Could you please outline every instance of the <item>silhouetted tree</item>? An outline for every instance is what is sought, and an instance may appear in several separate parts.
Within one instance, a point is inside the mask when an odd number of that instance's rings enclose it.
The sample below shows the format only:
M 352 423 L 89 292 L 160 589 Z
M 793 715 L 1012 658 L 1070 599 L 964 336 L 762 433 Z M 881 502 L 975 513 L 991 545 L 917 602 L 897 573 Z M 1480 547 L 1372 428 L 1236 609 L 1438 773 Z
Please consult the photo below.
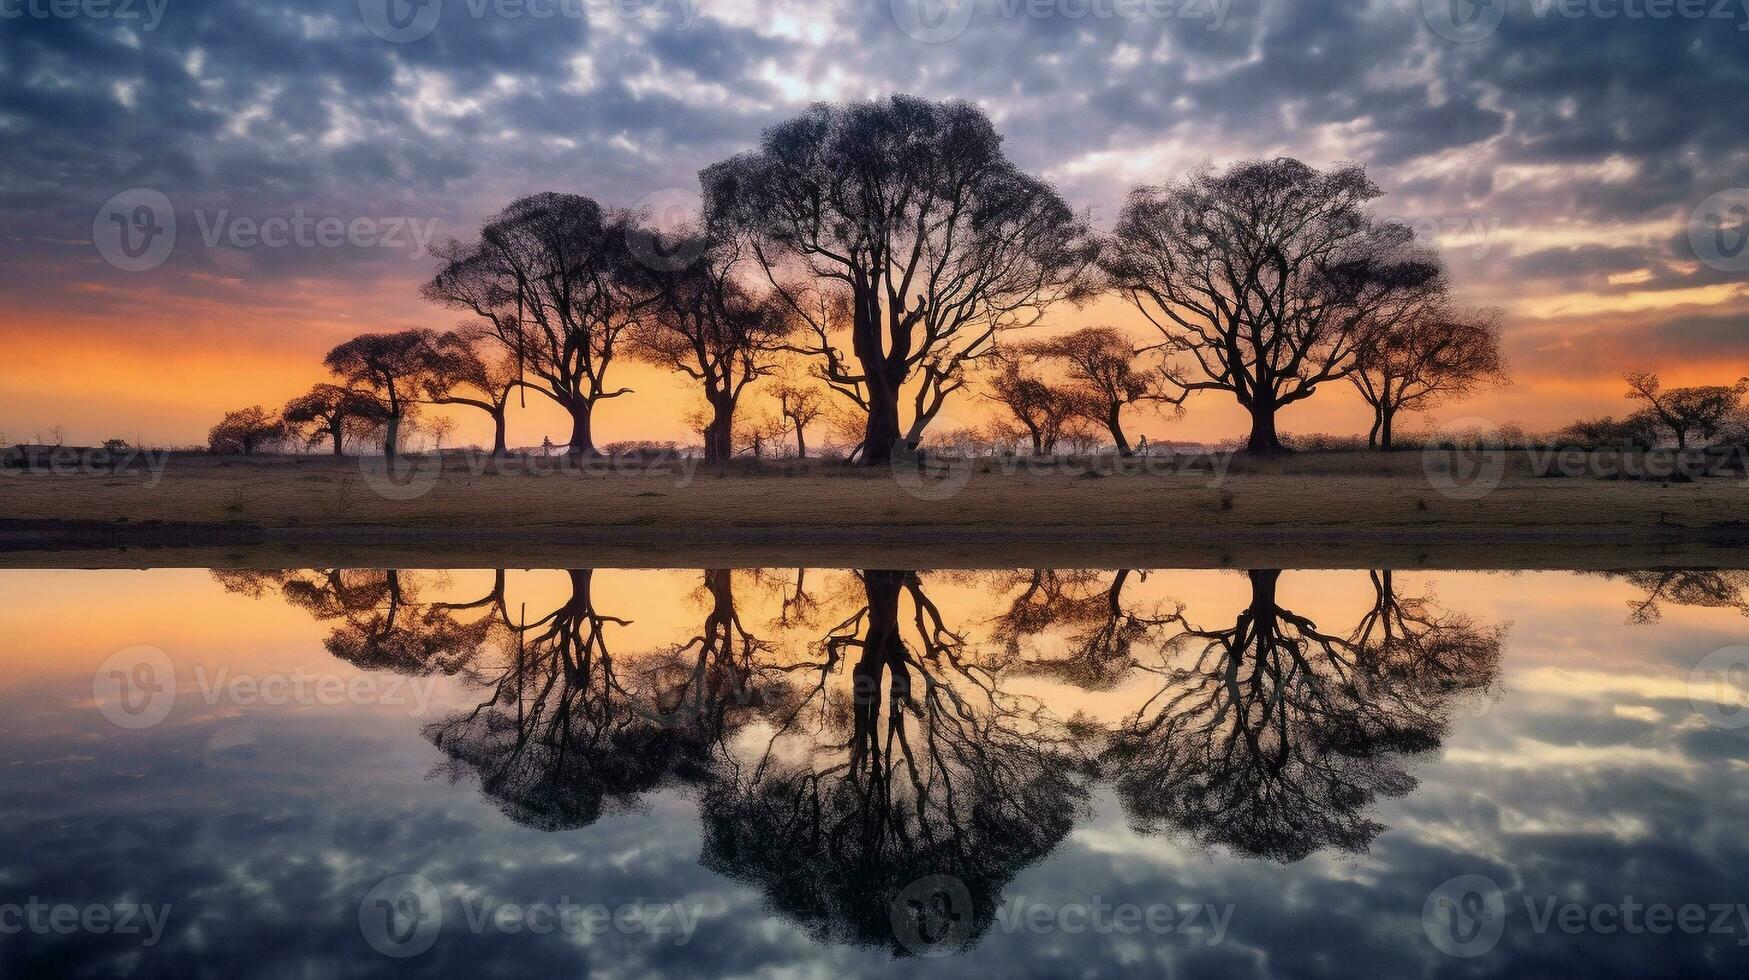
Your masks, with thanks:
M 791 665 L 791 673 L 818 681 L 768 703 L 765 714 L 772 733 L 763 755 L 708 786 L 701 803 L 707 867 L 762 888 L 772 906 L 825 940 L 882 946 L 901 956 L 919 951 L 899 933 L 910 916 L 942 915 L 944 929 L 919 931 L 945 948 L 967 948 L 990 926 L 1003 884 L 1062 840 L 1085 803 L 1086 767 L 1066 734 L 1050 726 L 1040 706 L 1003 692 L 991 666 L 977 661 L 945 623 L 914 572 L 868 571 L 859 574 L 867 604 L 834 628 L 820 646 L 821 661 Z M 952 876 L 966 889 L 952 908 L 918 907 L 929 898 L 914 894 L 913 884 L 931 875 Z M 848 666 L 849 691 L 836 690 L 832 682 Z
M 1158 642 L 1164 627 L 1174 622 L 1173 610 L 1130 608 L 1123 599 L 1124 588 L 1136 573 L 1128 569 L 1116 571 L 1101 588 L 1098 572 L 1035 569 L 1028 573 L 997 573 L 1001 575 L 1025 575 L 1025 585 L 994 624 L 992 638 L 1004 645 L 1020 673 L 1058 677 L 1086 690 L 1111 690 L 1135 665 L 1135 649 Z M 1039 637 L 1057 630 L 1067 631 L 1061 653 L 1041 655 Z
M 964 385 L 966 364 L 988 354 L 1002 329 L 1035 321 L 1057 300 L 1079 301 L 1090 293 L 1089 269 L 1095 250 L 1087 227 L 1050 186 L 1017 170 L 1002 153 L 1000 136 L 982 111 L 969 104 L 895 96 L 879 101 L 814 106 L 801 116 L 764 131 L 759 150 L 713 165 L 701 173 L 709 226 L 750 231 L 756 236 L 756 257 L 778 291 L 809 326 L 824 380 L 865 412 L 862 460 L 882 464 L 898 449 L 915 448 L 947 397 Z M 908 428 L 901 425 L 900 403 L 909 385 L 914 407 Z M 818 302 L 808 291 L 828 293 L 841 302 Z M 833 337 L 849 333 L 848 356 Z M 829 314 L 848 306 L 847 323 Z
M 1663 569 L 1607 573 L 1612 577 L 1621 579 L 1645 592 L 1644 599 L 1629 602 L 1630 614 L 1627 622 L 1637 625 L 1655 623 L 1662 619 L 1662 606 L 1667 603 L 1698 608 L 1731 609 L 1749 617 L 1749 571 L 1734 569 Z
M 573 420 L 568 452 L 574 455 L 595 455 L 591 414 L 597 402 L 630 393 L 628 388 L 608 389 L 607 376 L 621 334 L 628 328 L 641 302 L 648 302 L 627 287 L 635 262 L 626 239 L 629 217 L 606 214 L 595 201 L 578 195 L 543 193 L 519 199 L 488 221 L 475 242 L 450 241 L 436 250 L 444 266 L 422 291 L 427 299 L 446 307 L 471 312 L 540 384 L 529 383 L 563 407 Z
M 386 425 L 388 413 L 381 401 L 366 392 L 332 384 L 318 383 L 308 392 L 288 402 L 281 415 L 291 434 L 301 437 L 309 447 L 330 440 L 334 456 L 343 456 L 346 437 L 362 439 L 372 437 Z
M 1663 426 L 1674 436 L 1679 450 L 1687 450 L 1691 437 L 1698 437 L 1704 443 L 1710 443 L 1741 409 L 1744 395 L 1749 392 L 1749 377 L 1731 386 L 1705 386 L 1664 389 L 1656 373 L 1636 372 L 1623 375 L 1629 387 L 1626 397 L 1646 402 L 1649 409 Z
M 756 295 L 742 283 L 743 245 L 737 238 L 695 234 L 672 245 L 679 255 L 698 254 L 698 259 L 680 269 L 646 267 L 637 282 L 655 298 L 632 331 L 633 351 L 646 361 L 682 372 L 701 384 L 710 416 L 702 430 L 706 462 L 724 463 L 733 455 L 735 412 L 748 385 L 774 371 L 776 356 L 795 325 L 787 305 L 775 297 Z
M 397 454 L 401 426 L 416 413 L 417 381 L 425 362 L 433 332 L 426 330 L 408 330 L 394 333 L 362 335 L 335 347 L 325 356 L 324 363 L 330 371 L 354 388 L 362 388 L 378 399 L 385 412 L 384 431 L 384 453 L 392 460 Z
M 507 452 L 507 413 L 510 394 L 518 385 L 516 366 L 512 357 L 495 343 L 495 339 L 474 329 L 441 333 L 432 336 L 424 352 L 417 376 L 421 393 L 429 403 L 443 405 L 460 405 L 486 412 L 494 425 L 493 456 L 504 456 Z M 482 352 L 481 345 L 489 339 L 497 349 Z
M 1217 390 L 1231 393 L 1252 418 L 1247 450 L 1264 454 L 1285 451 L 1277 434 L 1277 412 L 1352 372 L 1375 311 L 1405 290 L 1417 288 L 1440 273 L 1435 260 L 1408 252 L 1414 234 L 1404 225 L 1374 221 L 1368 203 L 1382 193 L 1359 166 L 1343 166 L 1322 173 L 1295 159 L 1241 162 L 1218 174 L 1205 169 L 1178 183 L 1133 189 L 1121 213 L 1103 261 L 1114 285 L 1161 331 L 1164 351 L 1185 356 L 1190 363 L 1181 391 Z
M 779 381 L 772 389 L 771 396 L 777 402 L 780 415 L 794 430 L 798 459 L 807 459 L 807 446 L 805 432 L 825 411 L 820 389 L 790 380 Z
M 1181 405 L 1185 396 L 1168 391 L 1168 376 L 1161 371 L 1144 369 L 1137 364 L 1137 353 L 1132 342 L 1124 335 L 1111 327 L 1086 327 L 1063 336 L 1031 345 L 1033 353 L 1064 368 L 1064 374 L 1088 420 L 1107 429 L 1120 455 L 1128 456 L 1133 453 L 1122 426 L 1122 411 L 1128 407 L 1153 402 Z
M 252 455 L 259 449 L 278 444 L 286 437 L 286 426 L 280 417 L 259 405 L 226 413 L 220 422 L 209 431 L 208 440 L 209 451 L 214 453 Z
M 1145 833 L 1173 829 L 1204 843 L 1227 845 L 1239 853 L 1291 863 L 1327 846 L 1362 852 L 1383 828 L 1365 812 L 1377 797 L 1401 797 L 1414 786 L 1399 757 L 1437 748 L 1457 700 L 1486 692 L 1497 673 L 1502 631 L 1479 626 L 1464 616 L 1437 613 L 1426 600 L 1398 598 L 1388 574 L 1373 576 L 1378 601 L 1348 636 L 1320 631 L 1314 622 L 1283 607 L 1276 596 L 1280 571 L 1250 571 L 1251 601 L 1231 628 L 1211 630 L 1192 626 L 1180 615 L 1166 651 L 1189 655 L 1189 666 L 1160 668 L 1164 685 L 1115 732 L 1105 756 L 1130 819 Z
M 274 590 L 291 606 L 305 611 L 316 621 L 338 623 L 323 644 L 332 655 L 365 670 L 391 670 L 404 675 L 456 674 L 469 668 L 505 623 L 503 605 L 504 571 L 496 571 L 493 587 L 481 598 L 461 603 L 428 601 L 420 595 L 429 584 L 428 576 L 396 570 L 352 569 L 262 571 L 215 570 L 211 573 L 227 591 L 259 598 Z M 468 610 L 485 610 L 471 619 L 460 614 Z
M 1029 362 L 1034 358 L 1025 349 L 999 354 L 998 368 L 988 383 L 988 397 L 1004 408 L 1020 426 L 1030 440 L 1034 457 L 1054 453 L 1065 428 L 1077 418 L 1088 414 L 1086 402 L 1077 392 L 1048 380 L 1036 371 Z
M 1403 308 L 1381 318 L 1377 331 L 1361 350 L 1349 378 L 1375 414 L 1368 438 L 1369 448 L 1392 450 L 1394 420 L 1400 412 L 1424 411 L 1444 399 L 1463 397 L 1484 384 L 1505 382 L 1506 364 L 1500 341 L 1499 317 L 1497 313 L 1466 313 L 1450 308 L 1441 289 L 1425 290 L 1427 296 L 1411 296 Z

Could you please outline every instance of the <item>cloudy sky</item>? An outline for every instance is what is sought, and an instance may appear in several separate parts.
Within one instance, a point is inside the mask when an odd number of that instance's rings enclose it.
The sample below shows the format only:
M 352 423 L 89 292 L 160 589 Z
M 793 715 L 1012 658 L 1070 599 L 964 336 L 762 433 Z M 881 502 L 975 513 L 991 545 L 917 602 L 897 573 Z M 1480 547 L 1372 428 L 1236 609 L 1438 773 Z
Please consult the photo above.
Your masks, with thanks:
M 674 209 L 695 200 L 698 168 L 754 144 L 761 129 L 818 100 L 862 99 L 896 91 L 975 101 L 998 123 L 1014 160 L 1051 180 L 1106 228 L 1128 187 L 1243 158 L 1291 153 L 1317 165 L 1360 160 L 1387 191 L 1379 212 L 1409 221 L 1441 244 L 1465 302 L 1504 308 L 1515 386 L 1439 413 L 1551 429 L 1580 414 L 1622 410 L 1620 372 L 1654 367 L 1676 382 L 1727 382 L 1749 373 L 1749 254 L 1739 232 L 1749 213 L 1749 0 L 1403 0 L 1360 4 L 1240 0 L 422 0 L 0 0 L 0 432 L 17 441 L 62 426 L 69 442 L 119 436 L 169 444 L 198 442 L 221 411 L 257 402 L 274 406 L 318 379 L 321 353 L 356 332 L 453 324 L 416 295 L 432 266 L 421 245 L 469 230 L 516 195 L 547 189 L 588 194 L 610 205 Z M 604 406 L 597 430 L 605 438 L 680 437 L 687 397 L 667 380 L 633 368 L 624 377 L 639 394 Z M 169 254 L 119 251 L 110 217 L 166 202 L 175 219 Z M 1184 419 L 1140 425 L 1157 436 L 1212 439 L 1240 433 L 1240 417 L 1220 394 L 1204 393 Z M 1364 430 L 1364 409 L 1348 391 L 1331 390 L 1283 417 L 1288 432 Z M 568 431 L 539 405 L 513 422 L 513 441 Z M 1058 324 L 1137 321 L 1118 303 L 1060 314 Z

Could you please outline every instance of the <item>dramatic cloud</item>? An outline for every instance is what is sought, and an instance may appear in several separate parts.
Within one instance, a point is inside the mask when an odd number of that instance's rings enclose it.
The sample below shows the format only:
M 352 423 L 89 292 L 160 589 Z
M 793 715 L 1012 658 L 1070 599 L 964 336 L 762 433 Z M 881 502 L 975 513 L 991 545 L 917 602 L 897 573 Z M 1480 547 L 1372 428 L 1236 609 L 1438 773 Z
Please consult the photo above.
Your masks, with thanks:
M 1664 320 L 1739 322 L 1749 309 L 1741 268 L 1697 260 L 1690 223 L 1709 229 L 1705 201 L 1749 182 L 1749 4 L 1493 1 L 1505 15 L 1456 32 L 1437 2 L 1320 4 L 1270 0 L 854 0 L 326 0 L 290 5 L 257 0 L 159 0 L 63 7 L 38 0 L 0 0 L 0 279 L 10 303 L 0 347 L 29 351 L 50 334 L 140 357 L 139 338 L 201 334 L 240 358 L 264 347 L 317 353 L 348 331 L 433 318 L 416 300 L 425 234 L 462 235 L 513 196 L 545 188 L 581 192 L 621 208 L 693 194 L 697 169 L 751 144 L 763 128 L 816 101 L 905 92 L 978 102 L 1008 135 L 1010 153 L 1107 223 L 1128 187 L 1244 157 L 1288 153 L 1315 163 L 1361 160 L 1390 194 L 1380 206 L 1443 245 L 1467 299 L 1504 308 L 1521 387 L 1563 367 L 1526 339 L 1593 315 L 1629 314 L 1648 342 L 1670 334 Z M 114 195 L 140 187 L 163 193 L 175 215 L 175 249 L 148 271 L 124 271 L 100 254 Z M 70 387 L 46 401 L 39 378 L 25 408 L 12 381 L 1 381 L 13 426 L 114 413 Z M 1652 348 L 1671 372 L 1687 375 L 1691 351 Z M 1727 250 L 1741 213 L 1716 214 Z M 29 365 L 53 373 L 63 363 L 35 352 Z M 165 439 L 193 437 L 181 415 Z

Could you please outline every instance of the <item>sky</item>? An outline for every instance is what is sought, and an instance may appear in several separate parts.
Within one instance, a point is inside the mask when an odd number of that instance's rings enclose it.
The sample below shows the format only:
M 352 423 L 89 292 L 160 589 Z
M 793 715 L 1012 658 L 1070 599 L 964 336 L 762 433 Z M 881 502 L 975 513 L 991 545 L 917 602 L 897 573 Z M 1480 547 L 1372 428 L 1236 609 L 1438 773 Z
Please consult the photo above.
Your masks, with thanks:
M 1463 304 L 1502 309 L 1514 384 L 1437 410 L 1428 424 L 1558 427 L 1581 415 L 1624 412 L 1622 371 L 1660 370 L 1668 383 L 1728 383 L 1749 374 L 1749 99 L 1749 0 L 1403 0 L 1360 4 L 1255 0 L 216 0 L 0 0 L 0 435 L 17 442 L 60 433 L 71 444 L 118 437 L 151 445 L 195 445 L 224 411 L 256 403 L 275 407 L 323 378 L 321 355 L 356 333 L 457 325 L 456 314 L 423 303 L 417 288 L 436 268 L 424 246 L 477 231 L 481 220 L 520 195 L 552 189 L 673 215 L 696 205 L 698 169 L 755 145 L 761 131 L 817 102 L 875 98 L 894 92 L 974 101 L 1006 136 L 1006 153 L 1108 229 L 1128 189 L 1243 159 L 1291 154 L 1317 166 L 1359 161 L 1386 192 L 1377 213 L 1406 221 L 1441 248 Z M 616 382 L 637 390 L 599 410 L 597 439 L 684 439 L 693 396 L 675 379 L 623 361 Z M 1134 428 L 1155 438 L 1216 441 L 1243 434 L 1243 417 L 1225 393 L 1199 393 L 1182 418 L 1136 418 Z M 1285 432 L 1363 432 L 1370 419 L 1355 393 L 1337 384 L 1282 415 Z M 1105 322 L 1145 335 L 1142 319 L 1116 299 L 1055 311 L 1044 331 Z M 512 415 L 513 443 L 568 436 L 564 414 L 534 399 Z M 141 255 L 120 247 L 114 218 L 144 207 L 175 222 Z M 967 396 L 949 404 L 944 424 L 975 424 L 990 407 Z M 461 414 L 458 442 L 486 438 L 482 415 Z

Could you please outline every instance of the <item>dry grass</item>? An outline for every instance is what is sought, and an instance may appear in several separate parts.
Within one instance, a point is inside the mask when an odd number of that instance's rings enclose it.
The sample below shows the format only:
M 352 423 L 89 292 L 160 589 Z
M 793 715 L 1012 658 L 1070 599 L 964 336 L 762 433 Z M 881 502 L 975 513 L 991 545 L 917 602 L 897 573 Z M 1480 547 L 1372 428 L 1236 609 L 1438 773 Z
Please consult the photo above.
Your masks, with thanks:
M 174 458 L 155 486 L 146 472 L 61 475 L 13 472 L 0 480 L 0 511 L 11 521 L 248 526 L 257 529 L 426 529 L 451 535 L 537 529 L 642 530 L 697 537 L 731 533 L 782 540 L 785 536 L 852 528 L 910 537 L 936 529 L 1031 534 L 1113 531 L 1152 539 L 1274 529 L 1411 533 L 1587 530 L 1732 529 L 1749 523 L 1749 486 L 1739 474 L 1676 484 L 1591 477 L 1539 479 L 1526 461 L 1513 460 L 1498 488 L 1473 500 L 1443 494 L 1418 453 L 1398 454 L 1309 454 L 1276 460 L 1240 460 L 1222 477 L 1199 465 L 1193 472 L 1115 473 L 1109 460 L 1092 476 L 1085 460 L 1054 467 L 1022 465 L 1008 473 L 995 461 L 981 460 L 962 487 L 887 469 L 856 469 L 821 463 L 687 470 L 677 467 L 599 466 L 590 474 L 479 473 L 453 458 L 423 494 L 402 501 L 378 492 L 371 473 L 357 461 L 305 458 L 233 460 L 193 456 Z

